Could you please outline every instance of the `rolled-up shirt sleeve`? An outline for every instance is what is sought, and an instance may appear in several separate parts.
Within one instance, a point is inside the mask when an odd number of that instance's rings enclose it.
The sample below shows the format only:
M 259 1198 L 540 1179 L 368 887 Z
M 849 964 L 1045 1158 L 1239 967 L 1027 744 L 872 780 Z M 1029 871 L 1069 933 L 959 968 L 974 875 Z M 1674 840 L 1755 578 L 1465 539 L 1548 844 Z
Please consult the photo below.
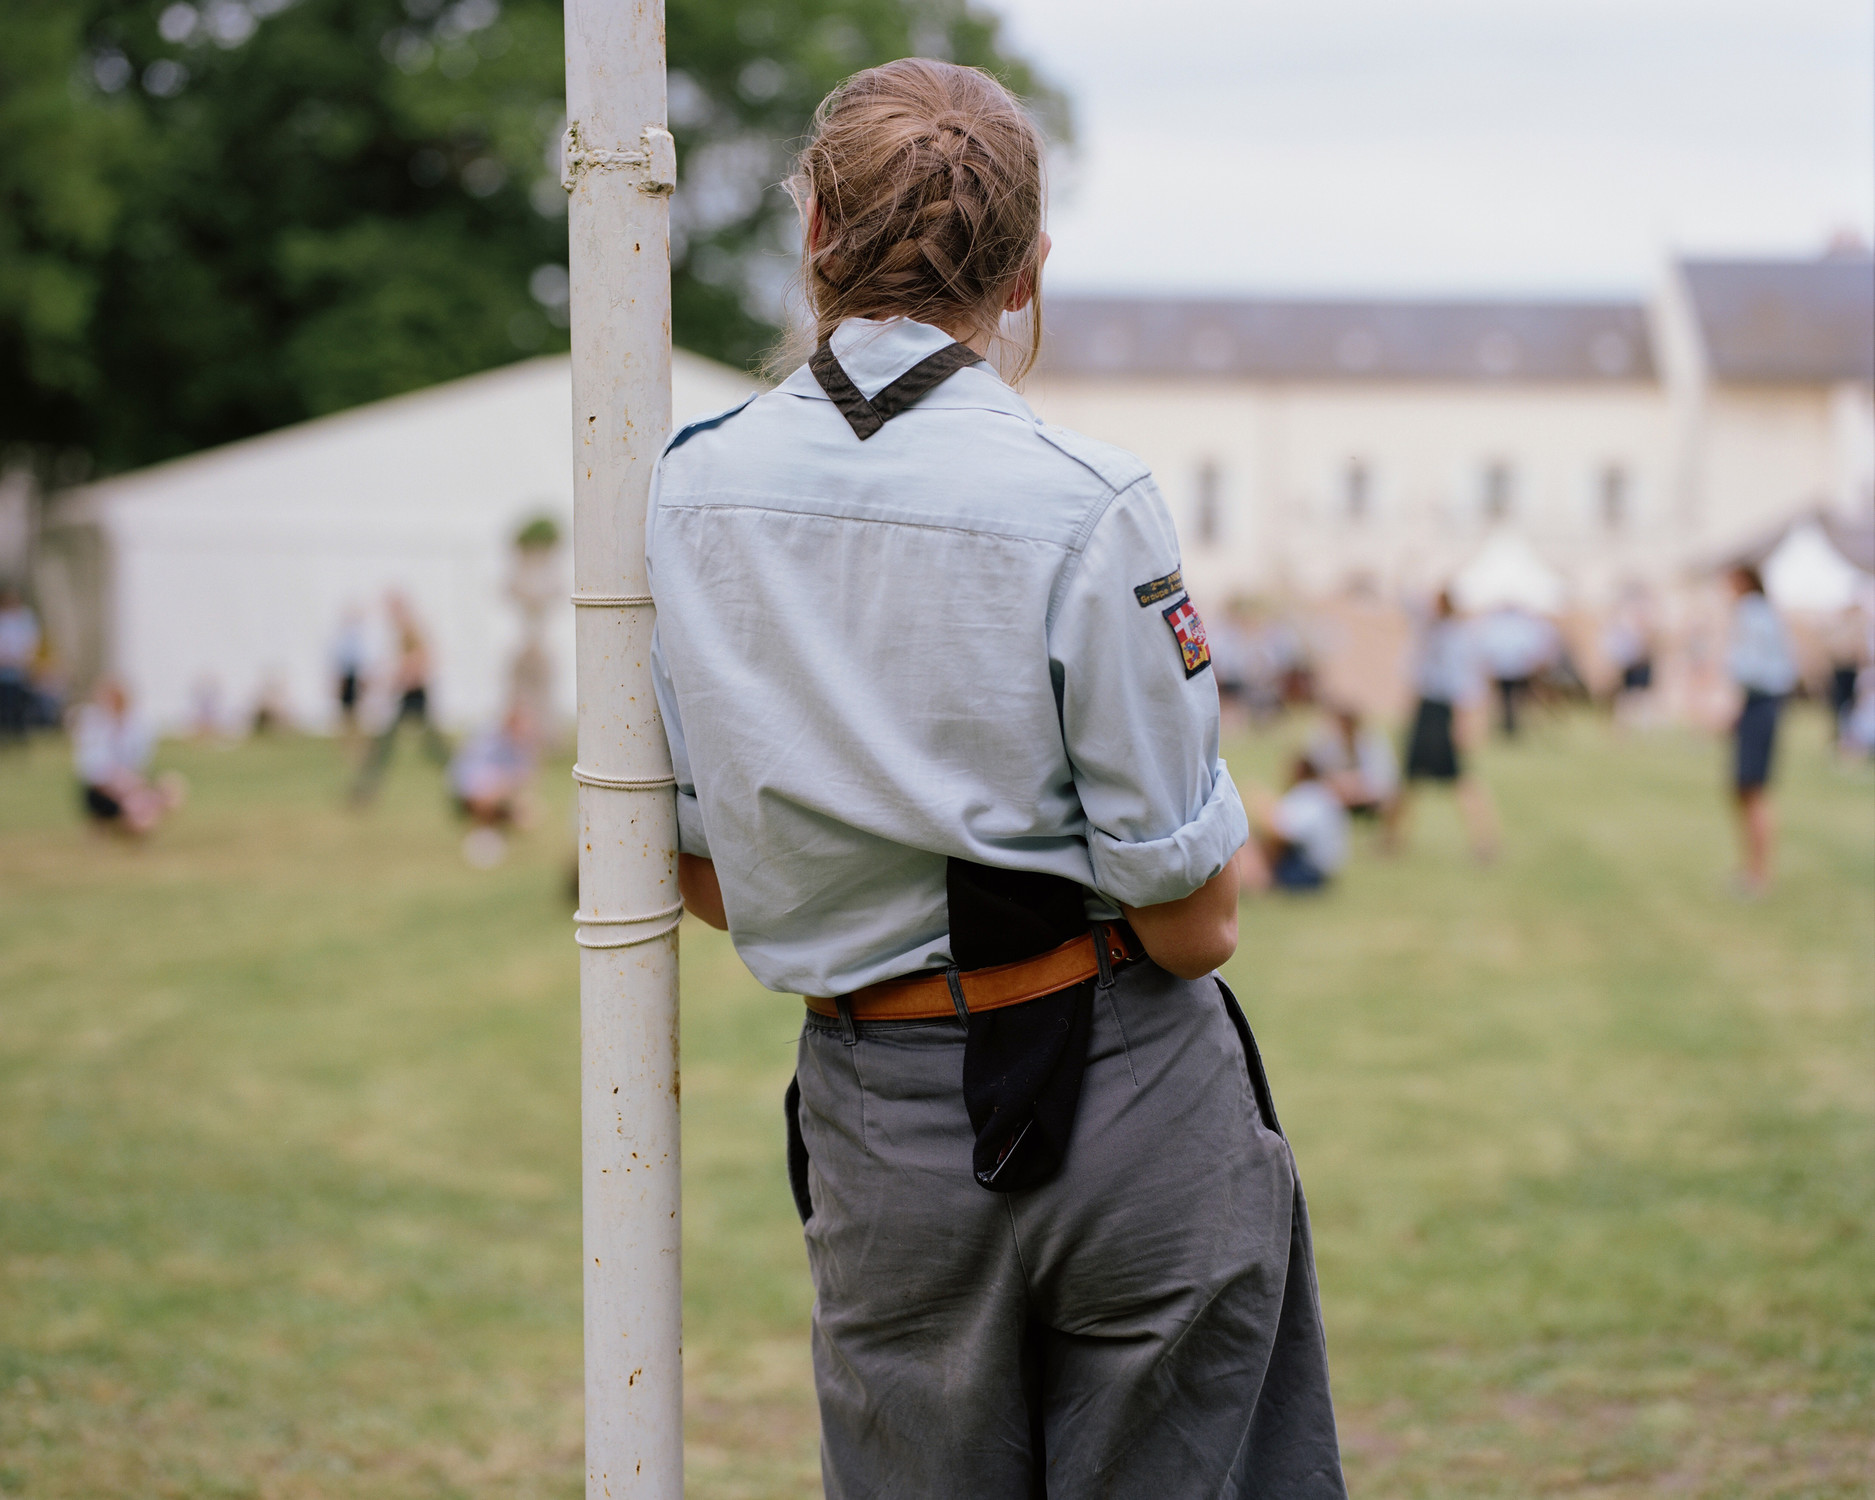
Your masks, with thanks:
M 654 625 L 651 650 L 651 661 L 654 689 L 671 754 L 677 794 L 678 844 L 680 852 L 707 859 L 711 856 L 674 689 L 660 648 L 657 631 Z
M 1200 621 L 1181 584 L 1176 535 L 1163 502 L 1149 478 L 1134 484 L 1111 501 L 1064 580 L 1049 626 L 1050 662 L 1058 684 L 1064 742 L 1086 819 L 1090 857 L 1099 893 L 1129 906 L 1149 906 L 1185 897 L 1219 873 L 1248 836 L 1248 823 L 1239 795 L 1219 754 L 1218 696 Z

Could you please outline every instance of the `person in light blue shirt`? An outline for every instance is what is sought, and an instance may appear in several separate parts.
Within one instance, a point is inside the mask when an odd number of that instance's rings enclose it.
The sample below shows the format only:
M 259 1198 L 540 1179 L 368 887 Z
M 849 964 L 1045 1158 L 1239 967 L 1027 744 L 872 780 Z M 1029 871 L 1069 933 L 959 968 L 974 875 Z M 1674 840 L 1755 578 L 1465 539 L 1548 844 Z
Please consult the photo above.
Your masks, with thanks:
M 955 857 L 1073 879 L 1106 915 L 1181 899 L 1223 872 L 1248 835 L 1242 803 L 1218 752 L 1218 699 L 1198 635 L 1182 640 L 1166 612 L 1183 601 L 1176 533 L 1148 469 L 1131 455 L 1039 423 L 1011 389 L 980 362 L 959 370 L 865 445 L 863 465 L 829 461 L 852 434 L 806 366 L 726 420 L 679 435 L 659 471 L 647 545 L 658 608 L 658 681 L 678 776 L 682 850 L 714 861 L 736 947 L 757 978 L 774 989 L 826 996 L 948 962 L 945 860 Z M 829 350 L 867 398 L 954 341 L 943 330 L 913 321 L 848 320 L 832 331 Z
M 1519 731 L 1518 707 L 1532 698 L 1540 674 L 1554 666 L 1561 653 L 1561 639 L 1554 622 L 1518 605 L 1504 605 L 1490 611 L 1476 622 L 1474 629 L 1479 654 L 1498 695 L 1499 729 L 1506 739 L 1515 739 Z
M 803 283 L 817 344 L 777 388 L 675 434 L 656 469 L 647 523 L 647 565 L 657 612 L 652 672 L 678 787 L 679 886 L 690 911 L 726 931 L 760 982 L 806 998 L 795 1080 L 785 1102 L 789 1172 L 816 1290 L 813 1334 L 825 1494 L 963 1496 L 1272 1493 L 1343 1495 L 1305 1207 L 1245 1017 L 1215 971 L 1233 952 L 1247 815 L 1220 753 L 1215 671 L 1168 512 L 1145 465 L 1128 453 L 1043 424 L 988 364 L 1003 314 L 1031 306 L 1045 255 L 1040 135 L 1001 84 L 975 69 L 907 59 L 854 76 L 824 103 L 792 184 L 803 210 Z
M 1459 747 L 1459 714 L 1477 703 L 1484 691 L 1484 667 L 1472 625 L 1460 615 L 1450 590 L 1441 590 L 1420 630 L 1412 668 L 1417 700 L 1405 754 L 1405 784 L 1384 811 L 1384 847 L 1393 852 L 1401 847 L 1414 792 L 1425 781 L 1452 786 L 1475 858 L 1484 863 L 1496 857 L 1499 835 L 1495 806 L 1487 788 L 1467 771 Z
M 1734 729 L 1733 788 L 1742 842 L 1743 862 L 1736 882 L 1740 894 L 1754 898 L 1769 889 L 1775 840 L 1775 820 L 1768 789 L 1782 704 L 1798 683 L 1798 673 L 1787 631 L 1766 593 L 1757 568 L 1742 564 L 1733 569 L 1729 579 L 1735 598 L 1727 655 L 1728 672 L 1743 698 Z

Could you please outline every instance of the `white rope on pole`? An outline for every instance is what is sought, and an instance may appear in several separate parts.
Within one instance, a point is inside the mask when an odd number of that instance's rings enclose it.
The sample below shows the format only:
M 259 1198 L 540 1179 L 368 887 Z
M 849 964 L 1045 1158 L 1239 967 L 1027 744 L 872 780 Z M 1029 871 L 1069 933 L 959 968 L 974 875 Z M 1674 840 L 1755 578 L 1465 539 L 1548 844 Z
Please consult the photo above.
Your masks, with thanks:
M 677 1011 L 676 821 L 670 758 L 650 679 L 649 645 L 653 620 L 642 546 L 650 471 L 670 425 L 668 198 L 675 181 L 674 146 L 666 129 L 662 0 L 565 0 L 568 128 L 563 153 L 563 183 L 568 189 L 573 372 L 574 596 L 577 648 L 580 911 L 574 913 L 580 959 L 587 1496 L 678 1500 L 683 1489 Z
M 680 923 L 684 908 L 680 901 L 658 911 L 641 914 L 584 912 L 576 911 L 572 917 L 576 925 L 575 943 L 582 948 L 607 949 L 630 947 L 651 941 L 673 931 Z M 590 928 L 623 928 L 627 930 L 616 932 L 593 933 Z
M 576 763 L 571 772 L 572 780 L 582 785 L 605 789 L 626 791 L 655 789 L 675 786 L 675 777 L 669 774 L 640 777 L 607 776 L 593 771 Z
M 654 602 L 650 594 L 634 595 L 609 595 L 585 593 L 575 593 L 569 596 L 574 607 L 650 607 Z

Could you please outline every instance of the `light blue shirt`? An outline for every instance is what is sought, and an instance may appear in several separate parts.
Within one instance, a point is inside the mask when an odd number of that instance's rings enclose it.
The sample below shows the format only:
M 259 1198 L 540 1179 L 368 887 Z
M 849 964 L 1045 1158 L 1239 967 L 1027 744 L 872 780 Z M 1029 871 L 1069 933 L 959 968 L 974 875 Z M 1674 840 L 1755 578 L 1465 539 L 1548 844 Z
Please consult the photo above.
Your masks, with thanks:
M 1421 698 L 1454 706 L 1464 706 L 1476 700 L 1482 688 L 1481 666 L 1471 628 L 1467 622 L 1457 618 L 1434 618 L 1425 623 L 1420 637 L 1415 668 L 1415 687 Z
M 1218 873 L 1249 832 L 1241 801 L 1218 754 L 1218 696 L 1194 617 L 1166 618 L 1184 597 L 1175 529 L 1145 466 L 1130 454 L 1042 424 L 986 364 L 962 369 L 862 443 L 807 369 L 729 413 L 679 431 L 658 464 L 648 520 L 648 564 L 658 614 L 653 673 L 676 773 L 681 849 L 714 860 L 735 945 L 757 979 L 776 990 L 825 995 L 949 962 L 946 858 L 1060 875 L 1089 888 L 1091 910 L 1182 898 Z M 917 322 L 850 320 L 834 332 L 832 350 L 868 399 L 951 338 Z
M 1472 626 L 1476 648 L 1493 679 L 1515 681 L 1533 676 L 1556 658 L 1560 644 L 1556 627 L 1550 622 L 1518 607 L 1494 610 Z
M 1728 651 L 1728 667 L 1734 682 L 1743 689 L 1773 696 L 1784 696 L 1796 687 L 1798 675 L 1787 633 L 1774 605 L 1761 593 L 1752 592 L 1741 596 L 1734 607 Z

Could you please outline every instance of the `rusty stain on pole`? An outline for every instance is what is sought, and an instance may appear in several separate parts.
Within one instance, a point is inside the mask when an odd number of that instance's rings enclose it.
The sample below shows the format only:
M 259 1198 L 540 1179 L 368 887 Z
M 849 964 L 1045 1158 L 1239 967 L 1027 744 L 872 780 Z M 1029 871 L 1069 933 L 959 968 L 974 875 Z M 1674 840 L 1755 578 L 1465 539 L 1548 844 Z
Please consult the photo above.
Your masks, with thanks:
M 674 145 L 666 130 L 663 7 L 606 0 L 566 0 L 567 111 L 562 183 L 568 189 L 573 372 L 574 554 L 578 695 L 579 910 L 574 914 L 581 969 L 582 1125 L 587 1495 L 673 1500 L 682 1494 L 681 1243 L 678 1112 L 676 820 L 671 766 L 650 680 L 651 606 L 644 563 L 644 521 L 651 469 L 670 423 L 668 203 L 675 179 Z

